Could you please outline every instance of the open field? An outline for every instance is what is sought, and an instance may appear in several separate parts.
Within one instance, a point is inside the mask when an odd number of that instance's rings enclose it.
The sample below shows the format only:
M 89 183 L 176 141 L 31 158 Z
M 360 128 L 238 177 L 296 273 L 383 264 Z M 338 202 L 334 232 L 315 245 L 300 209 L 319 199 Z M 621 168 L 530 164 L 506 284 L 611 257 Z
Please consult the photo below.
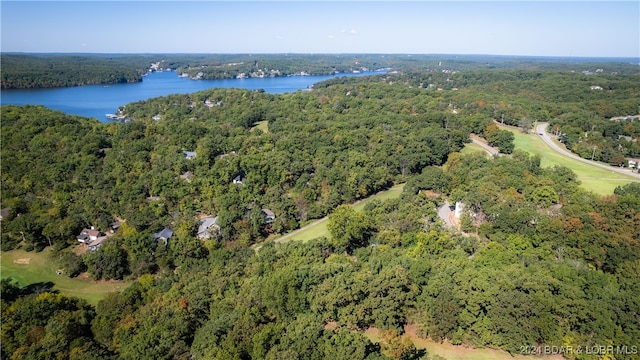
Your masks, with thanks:
M 428 339 L 424 339 L 417 336 L 412 326 L 405 326 L 405 333 L 410 339 L 417 349 L 425 349 L 429 357 L 436 355 L 448 360 L 515 360 L 536 359 L 559 360 L 564 358 L 560 356 L 544 356 L 524 355 L 516 354 L 512 355 L 505 351 L 486 348 L 473 348 L 451 344 L 446 342 L 442 343 Z M 369 328 L 363 333 L 367 338 L 374 343 L 379 343 L 381 338 L 381 333 L 379 329 L 375 328 Z
M 76 278 L 70 278 L 63 274 L 57 275 L 57 268 L 54 261 L 49 259 L 49 255 L 51 251 L 48 248 L 41 252 L 28 252 L 21 250 L 14 250 L 0 253 L 0 278 L 6 278 L 11 277 L 17 281 L 23 287 L 29 285 L 39 283 L 54 283 L 53 289 L 70 296 L 73 296 L 87 300 L 91 304 L 96 305 L 108 292 L 119 292 L 128 286 L 129 282 L 117 281 L 93 281 L 84 274 Z
M 265 133 L 269 133 L 268 126 L 268 120 L 263 120 L 265 121 L 261 121 L 254 124 L 256 125 L 250 130 L 257 129 L 255 128 L 259 129 Z
M 473 142 L 472 142 L 465 144 L 465 145 L 460 151 L 460 153 L 465 154 L 481 153 L 487 157 L 491 157 L 492 155 L 487 152 L 487 150 L 478 144 Z
M 523 150 L 533 154 L 538 154 L 541 158 L 541 167 L 547 167 L 557 165 L 563 165 L 575 172 L 583 187 L 596 193 L 601 195 L 612 194 L 614 190 L 617 186 L 624 185 L 637 180 L 631 177 L 584 163 L 567 157 L 560 154 L 547 146 L 537 133 L 524 134 L 520 131 L 512 127 L 501 126 L 501 128 L 511 131 L 514 135 L 515 148 Z
M 324 218 L 316 221 L 276 240 L 276 242 L 284 242 L 293 240 L 306 241 L 321 237 L 330 237 L 327 225 L 328 218 Z M 405 184 L 398 184 L 387 190 L 375 194 L 365 199 L 358 201 L 351 205 L 358 211 L 362 211 L 368 202 L 375 199 L 382 200 L 397 198 L 401 195 L 404 185 Z

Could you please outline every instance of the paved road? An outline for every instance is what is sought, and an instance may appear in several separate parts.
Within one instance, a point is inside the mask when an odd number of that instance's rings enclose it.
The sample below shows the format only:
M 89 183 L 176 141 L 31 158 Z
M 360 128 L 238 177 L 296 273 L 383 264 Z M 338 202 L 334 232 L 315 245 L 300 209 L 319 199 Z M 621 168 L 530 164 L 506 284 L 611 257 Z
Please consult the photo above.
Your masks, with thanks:
M 483 142 L 472 137 L 471 139 L 473 143 L 474 143 L 480 146 L 491 155 L 493 156 L 499 154 L 499 151 L 496 149 Z
M 577 155 L 566 150 L 557 145 L 546 131 L 548 124 L 546 123 L 542 123 L 536 126 L 536 131 L 545 143 L 555 151 L 563 155 L 576 160 L 611 171 L 630 176 L 640 179 L 640 174 L 632 172 L 630 169 L 611 166 L 594 161 L 589 160 L 582 158 Z
M 437 209 L 438 215 L 445 223 L 447 227 L 454 227 L 454 224 L 451 222 L 450 217 L 452 212 L 450 208 L 450 204 L 446 200 L 443 205 L 442 205 Z

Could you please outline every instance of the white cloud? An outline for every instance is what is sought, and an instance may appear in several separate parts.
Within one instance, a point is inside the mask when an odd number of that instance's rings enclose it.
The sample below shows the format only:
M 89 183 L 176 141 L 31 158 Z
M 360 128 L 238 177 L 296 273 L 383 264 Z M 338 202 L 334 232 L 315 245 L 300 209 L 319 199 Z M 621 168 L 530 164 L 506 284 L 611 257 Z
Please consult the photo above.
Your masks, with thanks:
M 350 34 L 355 35 L 359 34 L 358 33 L 357 30 L 353 29 L 351 31 L 350 29 Z

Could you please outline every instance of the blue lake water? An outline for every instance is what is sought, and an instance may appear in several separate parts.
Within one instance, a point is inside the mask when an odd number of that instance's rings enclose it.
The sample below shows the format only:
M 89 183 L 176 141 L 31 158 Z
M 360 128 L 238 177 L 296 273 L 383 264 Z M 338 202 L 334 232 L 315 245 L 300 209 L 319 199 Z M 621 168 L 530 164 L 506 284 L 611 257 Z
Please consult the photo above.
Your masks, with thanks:
M 92 85 L 62 88 L 44 89 L 12 89 L 2 90 L 0 94 L 0 101 L 2 105 L 12 104 L 17 105 L 41 105 L 70 114 L 96 118 L 103 122 L 108 121 L 104 114 L 117 112 L 118 107 L 133 102 L 173 94 L 185 94 L 213 88 L 239 88 L 255 90 L 262 89 L 269 93 L 284 93 L 307 89 L 315 83 L 336 77 L 345 76 L 359 76 L 375 74 L 381 72 L 367 72 L 352 74 L 339 74 L 331 76 L 299 76 L 268 78 L 233 79 L 223 80 L 194 80 L 179 77 L 175 72 L 156 72 L 144 77 L 143 81 L 138 83 L 107 85 Z

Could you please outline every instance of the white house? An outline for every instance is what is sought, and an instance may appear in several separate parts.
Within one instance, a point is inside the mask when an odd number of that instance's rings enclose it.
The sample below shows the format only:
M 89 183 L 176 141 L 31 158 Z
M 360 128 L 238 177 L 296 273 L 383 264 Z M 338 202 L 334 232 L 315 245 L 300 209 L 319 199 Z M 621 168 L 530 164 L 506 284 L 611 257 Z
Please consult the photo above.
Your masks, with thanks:
M 194 151 L 183 151 L 183 154 L 187 160 L 191 160 L 196 158 L 196 152 Z
M 200 239 L 206 240 L 210 238 L 211 236 L 218 237 L 220 232 L 220 228 L 218 224 L 218 217 L 208 216 L 202 219 L 201 218 L 198 229 L 198 234 L 197 234 Z
M 243 184 L 243 183 L 245 180 L 244 174 L 240 173 L 232 180 L 233 184 Z
M 81 232 L 77 237 L 77 240 L 82 243 L 88 244 L 92 242 L 97 240 L 101 235 L 104 235 L 98 230 L 94 230 L 96 229 L 92 226 L 90 229 L 84 228 Z

